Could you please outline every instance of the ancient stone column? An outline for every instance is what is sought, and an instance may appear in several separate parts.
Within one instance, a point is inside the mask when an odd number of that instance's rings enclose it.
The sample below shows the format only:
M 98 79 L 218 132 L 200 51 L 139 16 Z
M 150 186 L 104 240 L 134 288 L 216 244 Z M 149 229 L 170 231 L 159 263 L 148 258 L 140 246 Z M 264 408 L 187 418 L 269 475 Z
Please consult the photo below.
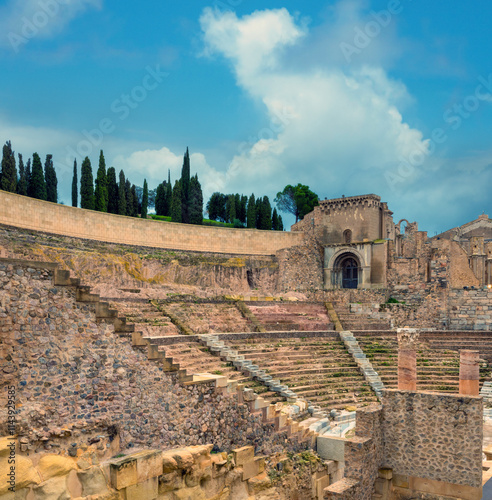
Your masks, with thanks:
M 479 351 L 471 350 L 460 350 L 460 363 L 459 386 L 459 393 L 462 395 L 475 396 L 479 396 Z
M 416 355 L 416 345 L 419 335 L 419 331 L 416 329 L 406 327 L 397 329 L 397 335 L 399 347 L 398 354 L 398 390 L 405 390 L 416 391 L 417 376 Z

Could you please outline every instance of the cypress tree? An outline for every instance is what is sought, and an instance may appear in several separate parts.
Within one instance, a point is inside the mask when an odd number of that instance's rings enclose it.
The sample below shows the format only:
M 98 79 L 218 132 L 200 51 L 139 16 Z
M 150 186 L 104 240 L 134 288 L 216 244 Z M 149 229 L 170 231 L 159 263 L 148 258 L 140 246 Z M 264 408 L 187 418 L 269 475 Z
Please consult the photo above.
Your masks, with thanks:
M 240 202 L 236 206 L 237 216 L 240 221 L 242 224 L 246 224 L 247 214 L 247 203 L 248 199 L 247 196 L 243 195 L 240 198 Z
M 165 186 L 166 182 L 164 181 L 158 185 L 156 190 L 155 205 L 156 215 L 160 215 L 160 216 L 164 215 L 163 204 L 164 204 L 165 190 Z
M 81 168 L 81 186 L 80 190 L 81 204 L 81 208 L 87 209 L 94 210 L 95 206 L 95 202 L 94 189 L 92 168 L 91 163 L 88 157 L 86 157 L 83 162 Z
M 262 200 L 261 198 L 257 198 L 256 201 L 256 226 L 254 226 L 258 229 L 262 229 L 261 224 L 261 219 L 262 209 L 261 211 L 262 205 Z
M 201 186 L 198 180 L 198 175 L 196 174 L 190 181 L 190 202 L 189 206 L 190 224 L 196 224 L 201 225 L 203 222 L 203 196 Z
M 165 211 L 163 215 L 170 216 L 171 210 L 171 206 L 173 189 L 172 187 L 170 175 L 170 170 L 168 170 L 168 179 L 167 183 L 165 187 L 165 203 L 164 207 Z
M 47 201 L 54 202 L 52 203 L 57 203 L 57 179 L 56 172 L 53 165 L 52 154 L 47 154 L 45 162 L 45 177 L 47 193 Z
M 261 205 L 260 225 L 260 229 L 268 230 L 272 230 L 272 211 L 268 196 L 264 196 Z
M 107 178 L 105 161 L 102 149 L 100 152 L 99 165 L 96 178 L 95 185 L 95 210 L 102 212 L 108 212 L 108 185 Z
M 129 180 L 130 179 L 126 179 L 125 184 L 126 209 L 126 215 L 129 216 L 134 217 L 138 215 L 138 208 L 136 212 L 134 209 L 135 205 L 134 204 L 134 200 L 133 195 L 131 189 L 131 184 Z
M 247 207 L 247 217 L 246 215 L 247 221 L 247 228 L 255 228 L 256 226 L 256 203 L 254 194 L 252 194 L 249 199 Z
M 42 200 L 47 200 L 47 193 L 46 184 L 43 172 L 42 164 L 39 155 L 34 152 L 33 157 L 32 170 L 30 178 L 29 187 L 29 192 L 31 197 Z
M 142 202 L 141 217 L 142 218 L 146 219 L 147 217 L 148 203 L 148 185 L 146 179 L 144 179 L 143 190 Z
M 12 152 L 11 142 L 7 141 L 3 148 L 3 156 L 1 165 L 0 182 L 0 189 L 10 192 L 16 193 L 17 187 L 17 171 L 16 166 L 15 155 L 13 151 Z
M 233 223 L 236 218 L 236 213 L 235 196 L 230 194 L 227 198 L 226 203 L 226 222 Z
M 22 154 L 19 153 L 18 155 L 19 175 L 19 179 L 17 185 L 17 194 L 25 196 L 27 196 L 27 183 L 26 172 L 23 161 Z
M 125 188 L 125 175 L 122 169 L 119 174 L 118 197 L 118 214 L 123 215 L 127 215 L 126 193 Z
M 27 196 L 33 197 L 30 191 L 31 183 L 31 160 L 29 157 L 26 165 L 25 172 L 27 191 Z
M 182 208 L 182 223 L 190 223 L 189 210 L 190 181 L 190 163 L 189 152 L 188 147 L 184 156 L 183 165 L 181 175 Z
M 281 215 L 278 215 L 278 230 L 280 231 L 284 231 L 284 228 L 282 219 Z
M 133 206 L 132 213 L 136 216 L 138 215 L 139 207 L 138 197 L 136 189 L 136 186 L 133 184 L 131 188 L 131 193 L 133 202 Z
M 118 214 L 118 196 L 119 194 L 118 189 L 118 185 L 116 179 L 116 173 L 114 167 L 110 167 L 107 171 L 107 177 L 108 199 L 108 213 Z
M 171 205 L 170 209 L 171 221 L 174 222 L 182 222 L 182 192 L 181 185 L 180 181 L 176 180 L 174 188 L 173 188 Z
M 78 183 L 77 166 L 77 162 L 75 158 L 74 161 L 73 173 L 72 186 L 72 206 L 77 208 L 78 204 Z
M 273 209 L 272 220 L 272 229 L 275 231 L 279 230 L 279 225 L 278 216 L 276 208 Z

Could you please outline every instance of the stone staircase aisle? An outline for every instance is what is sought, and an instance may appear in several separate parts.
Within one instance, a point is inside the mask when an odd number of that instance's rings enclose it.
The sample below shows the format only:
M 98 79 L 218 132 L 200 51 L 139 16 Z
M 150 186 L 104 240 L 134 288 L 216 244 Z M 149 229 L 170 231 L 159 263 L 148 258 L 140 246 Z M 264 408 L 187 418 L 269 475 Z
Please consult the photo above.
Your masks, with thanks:
M 382 396 L 381 390 L 385 388 L 381 378 L 378 373 L 374 370 L 373 366 L 360 347 L 357 340 L 350 331 L 339 332 L 340 337 L 348 351 L 353 357 L 363 375 L 380 400 Z

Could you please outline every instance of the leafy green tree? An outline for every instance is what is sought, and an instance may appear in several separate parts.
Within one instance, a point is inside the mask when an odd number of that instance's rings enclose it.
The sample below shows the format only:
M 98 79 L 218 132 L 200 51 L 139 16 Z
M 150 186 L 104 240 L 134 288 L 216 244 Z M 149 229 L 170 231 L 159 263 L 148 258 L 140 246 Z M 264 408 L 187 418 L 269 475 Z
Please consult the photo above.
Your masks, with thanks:
M 118 185 L 116 179 L 116 172 L 114 167 L 109 167 L 107 171 L 107 178 L 108 200 L 108 212 L 114 214 L 118 214 L 118 206 L 119 192 Z
M 142 218 L 146 219 L 147 217 L 148 203 L 148 187 L 146 179 L 144 179 L 143 192 L 142 202 L 141 217 Z
M 137 216 L 139 211 L 139 204 L 136 186 L 133 184 L 131 188 L 131 193 L 133 202 L 133 206 L 132 213 L 136 215 L 133 216 Z
M 75 158 L 74 161 L 73 173 L 72 186 L 72 206 L 77 208 L 78 204 L 78 183 L 77 166 L 77 162 Z
M 10 192 L 16 193 L 17 187 L 17 171 L 16 166 L 15 155 L 13 151 L 12 152 L 11 142 L 7 141 L 3 148 L 3 156 L 1 165 L 0 182 L 0 189 Z
M 125 175 L 122 169 L 119 174 L 118 195 L 118 215 L 127 215 L 127 199 L 125 185 Z
M 100 152 L 99 163 L 95 184 L 95 210 L 102 212 L 108 212 L 108 184 L 105 160 L 102 149 Z
M 95 206 L 94 186 L 92 168 L 90 160 L 87 156 L 83 162 L 81 168 L 81 186 L 80 190 L 81 204 L 81 208 L 87 209 L 94 210 Z
M 17 194 L 25 196 L 27 196 L 27 184 L 26 171 L 24 166 L 22 154 L 19 153 L 18 156 L 19 175 L 19 179 L 17 183 Z
M 190 183 L 190 197 L 189 208 L 190 224 L 196 224 L 201 225 L 203 222 L 203 196 L 201 186 L 198 180 L 198 176 L 197 174 L 191 178 Z
M 223 222 L 227 222 L 227 217 L 226 206 L 227 196 L 218 192 L 214 192 L 207 203 L 206 208 L 210 220 L 215 220 Z
M 252 194 L 249 199 L 248 201 L 247 212 L 247 228 L 255 228 L 256 226 L 256 202 L 254 194 Z
M 173 190 L 171 205 L 171 222 L 182 222 L 182 196 L 181 181 L 176 180 Z
M 287 185 L 282 192 L 278 192 L 274 201 L 280 211 L 293 214 L 296 218 L 296 222 L 303 219 L 305 215 L 313 210 L 319 203 L 318 196 L 306 186 L 299 183 L 295 186 Z
M 53 165 L 52 154 L 47 154 L 45 162 L 45 176 L 47 195 L 47 201 L 57 203 L 57 179 L 56 172 Z

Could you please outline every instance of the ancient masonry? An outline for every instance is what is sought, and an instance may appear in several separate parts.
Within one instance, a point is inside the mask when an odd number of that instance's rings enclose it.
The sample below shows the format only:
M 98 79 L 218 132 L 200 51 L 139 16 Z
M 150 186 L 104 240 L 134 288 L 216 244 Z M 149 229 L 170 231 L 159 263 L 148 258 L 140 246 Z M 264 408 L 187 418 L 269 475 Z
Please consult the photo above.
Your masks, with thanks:
M 479 500 L 482 496 L 482 484 L 492 476 L 492 450 L 483 447 L 483 418 L 490 413 L 492 358 L 492 294 L 490 278 L 492 226 L 487 216 L 433 238 L 405 219 L 395 224 L 388 206 L 375 194 L 323 201 L 288 233 L 199 227 L 126 218 L 52 204 L 0 191 L 0 411 L 0 499 L 154 500 L 203 499 L 308 499 L 393 500 L 427 498 Z

